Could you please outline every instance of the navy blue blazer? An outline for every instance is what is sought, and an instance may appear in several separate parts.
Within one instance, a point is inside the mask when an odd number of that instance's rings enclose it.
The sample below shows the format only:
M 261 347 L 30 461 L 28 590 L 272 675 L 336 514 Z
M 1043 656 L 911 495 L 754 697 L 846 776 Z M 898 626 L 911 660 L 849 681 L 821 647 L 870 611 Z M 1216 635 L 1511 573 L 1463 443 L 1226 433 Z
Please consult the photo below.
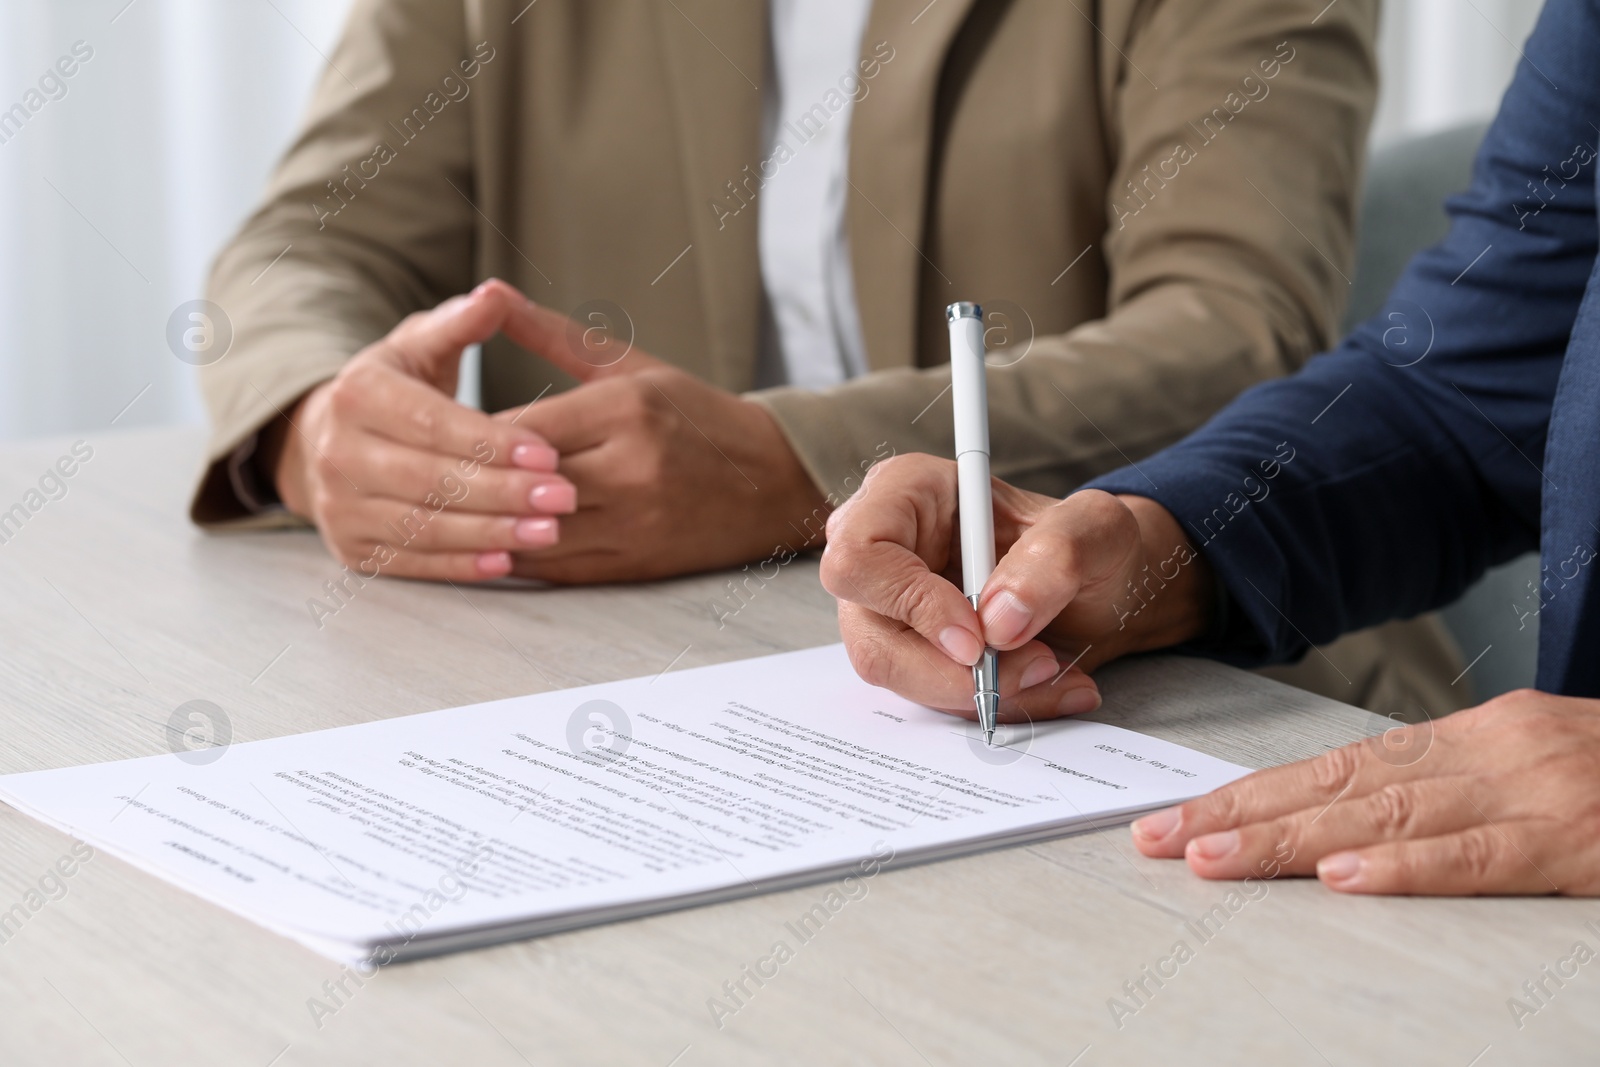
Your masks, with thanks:
M 1549 0 L 1475 163 L 1471 188 L 1446 204 L 1453 223 L 1444 241 L 1414 258 L 1379 314 L 1299 373 L 1248 390 L 1192 436 L 1155 456 L 1090 483 L 1094 488 L 1155 498 L 1182 522 L 1227 589 L 1230 622 L 1206 651 L 1243 666 L 1288 660 L 1343 633 L 1448 604 L 1487 569 L 1539 545 L 1543 570 L 1537 599 L 1527 606 L 1540 616 L 1539 688 L 1569 695 L 1600 696 L 1600 285 L 1596 192 L 1600 123 L 1600 0 Z

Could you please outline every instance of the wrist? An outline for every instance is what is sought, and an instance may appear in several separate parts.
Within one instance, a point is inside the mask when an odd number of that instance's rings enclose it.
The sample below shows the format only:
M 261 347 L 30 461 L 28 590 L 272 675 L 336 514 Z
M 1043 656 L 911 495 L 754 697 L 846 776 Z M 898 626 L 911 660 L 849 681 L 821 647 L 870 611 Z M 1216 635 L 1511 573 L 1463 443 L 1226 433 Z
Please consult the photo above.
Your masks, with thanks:
M 793 545 L 798 552 L 824 547 L 826 522 L 835 504 L 813 478 L 776 417 L 761 403 L 745 401 L 758 413 L 769 442 L 767 453 L 771 458 L 768 475 L 777 487 L 778 507 L 771 512 L 773 523 L 772 533 L 783 541 L 793 543 L 795 532 L 800 534 L 800 542 Z
M 1195 549 L 1175 517 L 1157 502 L 1145 497 L 1126 495 L 1117 497 L 1132 512 L 1138 524 L 1143 561 L 1141 568 L 1129 578 L 1138 609 L 1126 616 L 1121 635 L 1121 654 L 1158 650 L 1202 639 L 1211 630 L 1218 599 L 1214 572 L 1204 557 Z
M 290 512 L 303 517 L 309 517 L 308 494 L 306 484 L 304 443 L 296 429 L 308 400 L 316 390 L 305 393 L 260 430 L 256 459 L 258 470 L 275 489 L 279 499 Z

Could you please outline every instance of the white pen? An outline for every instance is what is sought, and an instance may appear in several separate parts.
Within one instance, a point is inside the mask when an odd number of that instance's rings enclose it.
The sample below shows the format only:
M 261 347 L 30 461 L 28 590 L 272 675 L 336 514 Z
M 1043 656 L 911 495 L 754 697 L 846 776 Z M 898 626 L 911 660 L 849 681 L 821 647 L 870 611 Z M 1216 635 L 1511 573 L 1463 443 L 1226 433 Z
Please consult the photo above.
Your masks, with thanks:
M 958 466 L 958 500 L 964 593 L 976 611 L 982 591 L 993 570 L 995 562 L 984 351 L 984 333 L 981 308 L 974 303 L 960 302 L 948 305 L 946 314 L 949 330 L 956 459 Z M 973 668 L 976 710 L 986 743 L 991 745 L 996 726 L 998 699 L 997 652 L 986 646 Z

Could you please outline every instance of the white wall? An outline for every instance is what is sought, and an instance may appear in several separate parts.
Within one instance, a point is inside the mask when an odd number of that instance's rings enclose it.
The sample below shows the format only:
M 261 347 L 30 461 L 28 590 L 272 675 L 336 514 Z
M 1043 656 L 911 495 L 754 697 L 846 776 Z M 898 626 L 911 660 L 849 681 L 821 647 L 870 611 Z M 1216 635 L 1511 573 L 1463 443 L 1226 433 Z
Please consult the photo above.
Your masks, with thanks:
M 0 440 L 103 428 L 119 414 L 118 427 L 204 420 L 191 368 L 173 357 L 165 341 L 167 318 L 180 303 L 198 296 L 209 258 L 252 205 L 342 22 L 346 0 L 0 0 L 0 109 L 10 108 L 79 39 L 95 54 L 67 84 L 67 96 L 44 106 L 0 152 Z M 1492 114 L 1536 12 L 1536 0 L 1391 0 L 1385 12 L 1382 47 L 1384 95 L 1374 136 L 1381 141 Z
M 30 0 L 5 0 L 0 6 L 0 111 L 16 103 L 79 40 L 94 53 L 69 80 L 65 97 L 46 103 L 0 150 L 0 408 L 0 440 L 104 428 L 135 396 L 117 426 L 204 421 L 191 367 L 173 357 L 165 341 L 167 317 L 178 304 L 198 296 L 210 258 L 250 208 L 293 126 L 343 18 L 345 0 Z
M 1372 136 L 1376 144 L 1488 118 L 1495 112 L 1542 5 L 1536 0 L 1388 0 L 1383 7 L 1380 38 L 1381 94 Z

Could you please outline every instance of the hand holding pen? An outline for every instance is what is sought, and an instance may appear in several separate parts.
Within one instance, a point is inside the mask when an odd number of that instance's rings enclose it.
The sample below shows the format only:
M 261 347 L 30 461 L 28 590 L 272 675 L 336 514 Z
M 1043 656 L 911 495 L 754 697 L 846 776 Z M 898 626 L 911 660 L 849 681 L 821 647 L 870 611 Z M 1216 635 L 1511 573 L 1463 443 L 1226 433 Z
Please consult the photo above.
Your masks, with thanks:
M 920 703 L 971 719 L 980 718 L 973 669 L 988 648 L 998 651 L 997 722 L 1037 720 L 1092 711 L 1101 703 L 1097 686 L 1087 672 L 1119 656 L 1184 640 L 1205 627 L 1214 583 L 1203 559 L 1195 556 L 1177 522 L 1152 500 L 1083 490 L 1062 500 L 989 479 L 979 503 L 968 508 L 956 461 L 909 453 L 874 465 L 862 487 L 831 518 L 821 572 L 822 584 L 840 601 L 840 629 L 854 665 L 864 679 Z M 961 557 L 982 538 L 960 527 L 992 500 L 990 554 L 970 564 Z M 1129 591 L 1162 567 L 1171 579 L 1158 595 L 1141 601 Z M 965 320 L 963 345 L 981 352 L 981 322 L 975 309 Z

